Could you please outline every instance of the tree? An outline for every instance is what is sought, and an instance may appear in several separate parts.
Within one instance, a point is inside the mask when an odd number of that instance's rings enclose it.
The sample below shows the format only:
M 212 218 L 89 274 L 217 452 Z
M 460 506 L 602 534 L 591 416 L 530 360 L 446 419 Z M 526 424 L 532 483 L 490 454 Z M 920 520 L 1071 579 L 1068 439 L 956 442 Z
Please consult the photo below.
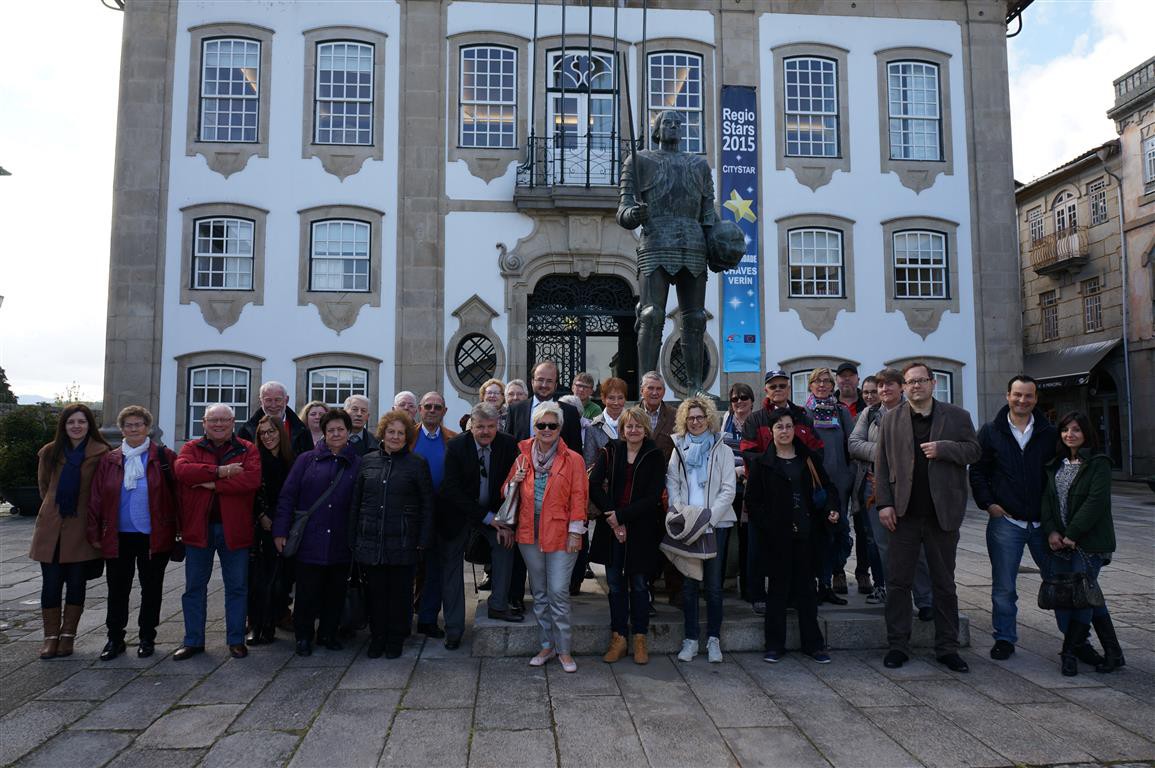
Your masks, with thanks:
M 12 391 L 3 367 L 0 367 L 0 403 L 8 403 L 13 404 L 17 403 L 17 398 Z

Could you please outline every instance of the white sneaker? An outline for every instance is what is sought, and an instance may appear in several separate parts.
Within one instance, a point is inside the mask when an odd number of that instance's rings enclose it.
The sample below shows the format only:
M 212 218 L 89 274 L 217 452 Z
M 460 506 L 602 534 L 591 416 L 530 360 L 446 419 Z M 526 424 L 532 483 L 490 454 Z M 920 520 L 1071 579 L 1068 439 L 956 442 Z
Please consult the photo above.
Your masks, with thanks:
M 689 662 L 693 660 L 697 654 L 699 645 L 697 640 L 689 639 L 684 639 L 681 650 L 677 655 L 678 660 L 685 662 Z
M 709 637 L 707 641 L 707 647 L 708 661 L 711 663 L 721 663 L 723 660 L 722 653 L 720 647 L 720 640 L 716 637 Z

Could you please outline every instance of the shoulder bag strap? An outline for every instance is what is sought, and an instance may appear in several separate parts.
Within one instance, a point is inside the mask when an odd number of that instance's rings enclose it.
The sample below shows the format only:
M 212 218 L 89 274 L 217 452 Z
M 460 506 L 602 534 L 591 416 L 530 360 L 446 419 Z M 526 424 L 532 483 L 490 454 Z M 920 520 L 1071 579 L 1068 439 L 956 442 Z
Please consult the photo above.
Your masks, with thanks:
M 314 503 L 308 510 L 308 515 L 310 515 L 332 494 L 344 473 L 347 467 L 342 464 L 337 474 L 326 490 Z
M 807 457 L 806 460 L 806 464 L 812 479 L 813 488 L 817 489 L 822 487 L 821 481 L 811 458 Z

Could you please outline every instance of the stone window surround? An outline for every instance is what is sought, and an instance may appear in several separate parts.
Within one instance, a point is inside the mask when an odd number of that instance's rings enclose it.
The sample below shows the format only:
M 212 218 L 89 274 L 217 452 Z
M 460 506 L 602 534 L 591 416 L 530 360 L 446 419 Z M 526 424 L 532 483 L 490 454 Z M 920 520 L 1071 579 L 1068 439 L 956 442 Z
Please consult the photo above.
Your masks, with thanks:
M 904 366 L 912 362 L 921 362 L 927 364 L 933 373 L 945 373 L 950 375 L 951 381 L 951 403 L 961 407 L 964 401 L 963 396 L 963 378 L 962 373 L 966 364 L 958 360 L 942 357 L 913 355 L 901 357 L 885 361 L 885 366 L 895 368 L 901 371 Z
M 918 193 L 933 186 L 938 174 L 954 175 L 954 161 L 950 78 L 949 74 L 950 54 L 922 47 L 897 47 L 876 51 L 878 78 L 878 89 L 880 165 L 881 174 L 895 173 L 904 186 Z M 933 64 L 938 67 L 940 115 L 940 147 L 943 159 L 938 161 L 894 159 L 890 158 L 888 64 L 900 61 L 914 61 Z
M 778 236 L 778 255 L 779 311 L 786 312 L 792 309 L 796 311 L 804 328 L 819 338 L 832 328 L 840 311 L 855 312 L 855 300 L 853 231 L 855 222 L 847 218 L 830 214 L 809 213 L 783 217 L 776 220 Z M 842 235 L 843 297 L 790 297 L 789 292 L 789 278 L 790 274 L 788 237 L 790 229 L 819 228 L 839 231 Z
M 222 332 L 237 322 L 245 305 L 251 303 L 257 306 L 263 305 L 264 289 L 266 210 L 243 204 L 222 202 L 194 204 L 180 209 L 183 217 L 181 252 L 180 304 L 195 303 L 199 306 L 206 323 Z M 228 217 L 248 220 L 254 223 L 252 290 L 216 289 L 196 289 L 192 287 L 194 260 L 195 224 L 197 220 L 214 217 Z
M 174 427 L 175 440 L 188 440 L 189 389 L 192 369 L 210 366 L 220 366 L 242 368 L 250 371 L 249 394 L 250 403 L 257 402 L 256 389 L 262 381 L 262 368 L 265 358 L 231 350 L 207 350 L 198 352 L 191 352 L 175 356 L 177 365 L 176 378 L 176 407 Z
M 384 211 L 366 207 L 350 205 L 327 205 L 298 210 L 300 224 L 299 243 L 298 306 L 316 305 L 323 324 L 338 333 L 352 326 L 363 306 L 381 307 L 382 286 L 382 234 Z M 335 219 L 356 220 L 370 225 L 369 291 L 311 291 L 312 225 L 316 222 Z
M 797 181 L 814 191 L 830 182 L 836 169 L 848 174 L 851 169 L 850 138 L 850 118 L 848 106 L 848 50 L 837 46 L 815 42 L 800 42 L 776 46 L 770 50 L 773 55 L 774 134 L 775 138 L 774 151 L 776 170 L 792 170 Z M 798 57 L 815 57 L 833 60 L 837 68 L 838 107 L 837 130 L 840 155 L 835 157 L 803 157 L 786 155 L 786 134 L 783 123 L 786 114 L 785 103 L 784 60 Z
M 305 355 L 293 358 L 295 369 L 295 386 L 294 411 L 309 401 L 308 393 L 308 373 L 312 370 L 336 367 L 352 368 L 362 370 L 367 374 L 366 395 L 371 401 L 371 414 L 373 404 L 379 404 L 379 387 L 381 359 L 366 355 L 354 353 L 323 352 Z M 366 424 L 372 431 L 375 424 Z
M 359 171 L 366 159 L 383 160 L 384 94 L 386 33 L 377 30 L 356 26 L 328 26 L 304 30 L 304 75 L 302 125 L 302 159 L 317 157 L 325 171 L 343 180 Z M 354 42 L 373 46 L 373 120 L 372 141 L 371 145 L 314 144 L 317 53 L 317 45 L 328 42 Z
M 494 346 L 496 359 L 493 377 L 501 378 L 506 368 L 506 352 L 500 336 L 492 327 L 492 321 L 501 315 L 475 293 L 450 313 L 458 319 L 458 328 L 447 341 L 444 358 L 446 375 L 451 385 L 461 398 L 473 403 L 478 402 L 478 388 L 466 385 L 460 378 L 456 369 L 456 356 L 458 347 L 466 337 L 477 334 L 487 337 Z
M 673 375 L 672 356 L 676 346 L 680 344 L 682 332 L 680 310 L 676 309 L 667 314 L 667 319 L 673 322 L 674 330 L 664 338 L 659 355 L 659 368 L 668 390 L 683 399 L 695 394 L 683 387 L 680 381 Z M 720 352 L 715 341 L 707 328 L 703 338 L 706 349 L 706 370 L 703 377 L 702 389 L 708 391 L 715 383 L 721 368 L 721 359 Z M 714 314 L 707 309 L 707 324 L 714 319 Z
M 254 24 L 230 22 L 190 26 L 189 72 L 187 106 L 187 123 L 186 156 L 202 155 L 211 170 L 227 177 L 244 169 L 252 155 L 268 158 L 270 121 L 272 44 L 274 31 Z M 203 43 L 213 38 L 241 38 L 254 40 L 260 43 L 260 60 L 258 120 L 258 140 L 254 142 L 208 142 L 200 140 L 199 129 Z
M 959 297 L 958 251 L 957 238 L 958 223 L 945 219 L 929 216 L 911 216 L 891 219 L 881 222 L 883 233 L 885 296 L 885 308 L 888 313 L 901 311 L 905 317 L 908 327 L 924 339 L 938 328 L 943 313 L 949 311 L 956 314 L 960 312 Z M 947 297 L 940 299 L 925 298 L 895 299 L 894 257 L 893 236 L 897 233 L 912 230 L 923 230 L 944 234 L 946 239 Z
M 461 159 L 465 162 L 471 174 L 487 183 L 507 172 L 510 164 L 524 159 L 524 148 L 528 130 L 526 100 L 529 85 L 527 68 L 529 39 L 521 36 L 491 31 L 467 31 L 448 37 L 447 91 L 452 107 L 446 110 L 447 133 L 447 159 L 451 164 Z M 516 56 L 516 70 L 515 139 L 514 146 L 509 148 L 481 147 L 460 147 L 460 67 L 462 50 L 470 47 L 497 47 L 515 50 Z

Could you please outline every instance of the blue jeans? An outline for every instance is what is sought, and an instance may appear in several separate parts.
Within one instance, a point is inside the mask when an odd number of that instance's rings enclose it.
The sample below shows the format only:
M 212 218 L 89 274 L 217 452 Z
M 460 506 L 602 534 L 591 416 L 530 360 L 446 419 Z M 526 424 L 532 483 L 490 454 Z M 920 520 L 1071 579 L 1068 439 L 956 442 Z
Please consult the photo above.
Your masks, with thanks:
M 611 618 L 611 629 L 624 637 L 628 636 L 631 622 L 635 634 L 647 634 L 649 621 L 649 594 L 646 573 L 625 574 L 626 546 L 614 538 L 610 543 L 611 560 L 606 569 L 606 575 L 609 591 L 608 596 Z
M 230 645 L 244 644 L 247 601 L 247 586 L 249 551 L 248 547 L 231 550 L 226 546 L 222 525 L 218 523 L 209 526 L 207 547 L 186 546 L 185 575 L 187 585 L 181 599 L 185 626 L 183 645 L 197 647 L 205 646 L 205 628 L 207 612 L 207 586 L 212 573 L 214 552 L 219 558 L 224 585 L 225 598 L 226 642 Z
M 1062 550 L 1049 553 L 1047 574 L 1087 572 L 1093 580 L 1097 581 L 1103 562 L 1100 555 L 1087 553 L 1083 556 L 1071 550 Z M 1105 604 L 1100 607 L 1075 610 L 1059 609 L 1055 610 L 1057 625 L 1065 635 L 1071 621 L 1090 625 L 1093 618 L 1103 619 L 1109 617 L 1109 612 Z
M 1029 526 L 1023 529 L 1004 517 L 990 517 L 987 523 L 986 539 L 992 572 L 992 636 L 996 641 L 1001 640 L 1015 644 L 1017 640 L 1017 576 L 1025 545 L 1029 550 L 1032 558 L 1041 571 L 1046 568 L 1049 550 L 1041 527 Z
M 698 598 L 699 588 L 704 585 L 707 609 L 707 637 L 719 637 L 723 616 L 722 583 L 725 563 L 724 556 L 730 528 L 716 528 L 716 542 L 718 555 L 703 562 L 703 577 L 701 581 L 686 577 L 683 589 L 685 639 L 699 640 L 699 611 Z

